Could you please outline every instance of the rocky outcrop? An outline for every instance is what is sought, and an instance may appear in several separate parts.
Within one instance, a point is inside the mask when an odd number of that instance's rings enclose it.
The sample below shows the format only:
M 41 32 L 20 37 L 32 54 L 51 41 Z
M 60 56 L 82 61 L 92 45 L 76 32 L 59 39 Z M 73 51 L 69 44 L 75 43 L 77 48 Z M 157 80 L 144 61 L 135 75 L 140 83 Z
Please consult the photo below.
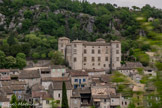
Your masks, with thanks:
M 69 16 L 73 16 L 74 17 L 78 20 L 80 21 L 81 27 L 82 28 L 88 32 L 90 33 L 93 32 L 93 28 L 95 20 L 94 16 L 92 16 L 87 14 L 81 13 L 77 14 L 70 11 L 68 11 L 63 9 L 59 9 L 61 10 L 57 10 L 53 13 L 56 14 L 61 14 Z

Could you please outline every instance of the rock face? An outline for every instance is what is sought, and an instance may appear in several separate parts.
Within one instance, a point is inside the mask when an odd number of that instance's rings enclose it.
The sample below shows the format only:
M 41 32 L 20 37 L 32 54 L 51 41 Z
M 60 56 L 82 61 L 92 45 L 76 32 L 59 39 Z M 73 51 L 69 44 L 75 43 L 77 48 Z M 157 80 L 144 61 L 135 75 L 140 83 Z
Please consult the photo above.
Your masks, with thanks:
M 56 14 L 61 14 L 69 16 L 73 16 L 74 17 L 78 20 L 80 21 L 81 27 L 85 30 L 90 33 L 93 32 L 93 28 L 95 20 L 94 16 L 91 16 L 87 14 L 82 13 L 76 14 L 70 11 L 69 11 L 62 9 L 61 10 L 57 10 L 53 13 Z
M 5 15 L 4 15 L 0 13 L 0 25 L 6 24 L 5 23 Z

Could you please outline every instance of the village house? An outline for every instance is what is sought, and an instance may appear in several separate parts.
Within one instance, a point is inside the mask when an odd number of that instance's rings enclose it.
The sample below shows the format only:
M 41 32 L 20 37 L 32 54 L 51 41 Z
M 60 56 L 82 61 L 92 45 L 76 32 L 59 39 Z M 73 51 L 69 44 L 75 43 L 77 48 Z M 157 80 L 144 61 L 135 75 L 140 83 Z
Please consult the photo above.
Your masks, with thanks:
M 11 80 L 10 74 L 10 70 L 8 69 L 0 69 L 0 81 L 7 81 Z
M 91 90 L 90 87 L 85 87 L 83 88 L 78 88 L 73 90 L 71 100 L 71 108 L 90 108 L 88 107 L 92 106 L 91 94 Z
M 111 103 L 110 100 L 110 94 L 116 94 L 116 92 L 114 88 L 111 88 L 107 85 L 99 85 L 95 86 L 92 86 L 91 89 L 92 97 L 93 105 L 97 108 L 101 108 L 99 107 L 106 108 L 110 108 Z
M 89 83 L 89 78 L 88 73 L 84 70 L 80 71 L 72 70 L 68 73 L 70 73 L 71 83 L 74 89 L 79 88 L 87 87 L 90 86 Z
M 46 89 L 44 90 L 48 90 L 50 85 L 51 84 L 55 81 L 56 82 L 62 81 L 60 82 L 65 81 L 70 81 L 70 78 L 68 77 L 45 77 L 47 78 L 42 78 L 41 81 L 42 86 Z
M 50 66 L 51 70 L 51 77 L 67 77 L 68 76 L 67 69 L 65 66 L 61 65 L 52 65 Z
M 62 87 L 63 81 L 57 81 L 59 82 L 54 81 L 49 87 L 49 94 L 58 102 L 59 106 L 61 106 L 62 100 Z M 70 81 L 66 81 L 65 84 L 66 84 L 67 94 L 68 104 L 70 108 L 71 106 L 70 105 L 71 101 L 70 98 L 71 100 L 72 92 L 72 86 Z
M 10 108 L 10 100 L 7 98 L 6 97 L 4 94 L 0 94 L 0 107 L 3 108 Z
M 41 77 L 39 71 L 40 70 L 22 70 L 19 76 L 19 81 L 25 81 L 30 88 L 32 85 L 42 82 L 41 81 Z

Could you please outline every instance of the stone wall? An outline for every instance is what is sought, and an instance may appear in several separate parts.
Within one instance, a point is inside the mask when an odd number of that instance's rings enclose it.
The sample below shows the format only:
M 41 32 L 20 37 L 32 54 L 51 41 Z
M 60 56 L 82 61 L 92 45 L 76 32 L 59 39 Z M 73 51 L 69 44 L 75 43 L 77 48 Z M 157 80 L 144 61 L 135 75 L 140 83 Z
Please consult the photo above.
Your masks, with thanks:
M 27 66 L 25 67 L 38 67 L 47 66 L 51 64 L 51 60 L 38 60 L 37 63 L 35 63 L 31 60 L 27 60 Z

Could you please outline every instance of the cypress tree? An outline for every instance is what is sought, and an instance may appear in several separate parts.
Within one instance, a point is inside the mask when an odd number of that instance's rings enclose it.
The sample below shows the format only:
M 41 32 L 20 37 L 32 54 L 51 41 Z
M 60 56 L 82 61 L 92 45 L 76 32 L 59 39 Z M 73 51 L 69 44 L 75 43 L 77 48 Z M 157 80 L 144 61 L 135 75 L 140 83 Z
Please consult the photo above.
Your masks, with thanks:
M 11 108 L 17 108 L 18 105 L 16 104 L 18 104 L 17 100 L 16 95 L 12 95 L 10 103 L 11 104 Z
M 61 108 L 69 108 L 68 103 L 67 95 L 66 86 L 65 82 L 63 82 L 62 87 L 62 104 Z

